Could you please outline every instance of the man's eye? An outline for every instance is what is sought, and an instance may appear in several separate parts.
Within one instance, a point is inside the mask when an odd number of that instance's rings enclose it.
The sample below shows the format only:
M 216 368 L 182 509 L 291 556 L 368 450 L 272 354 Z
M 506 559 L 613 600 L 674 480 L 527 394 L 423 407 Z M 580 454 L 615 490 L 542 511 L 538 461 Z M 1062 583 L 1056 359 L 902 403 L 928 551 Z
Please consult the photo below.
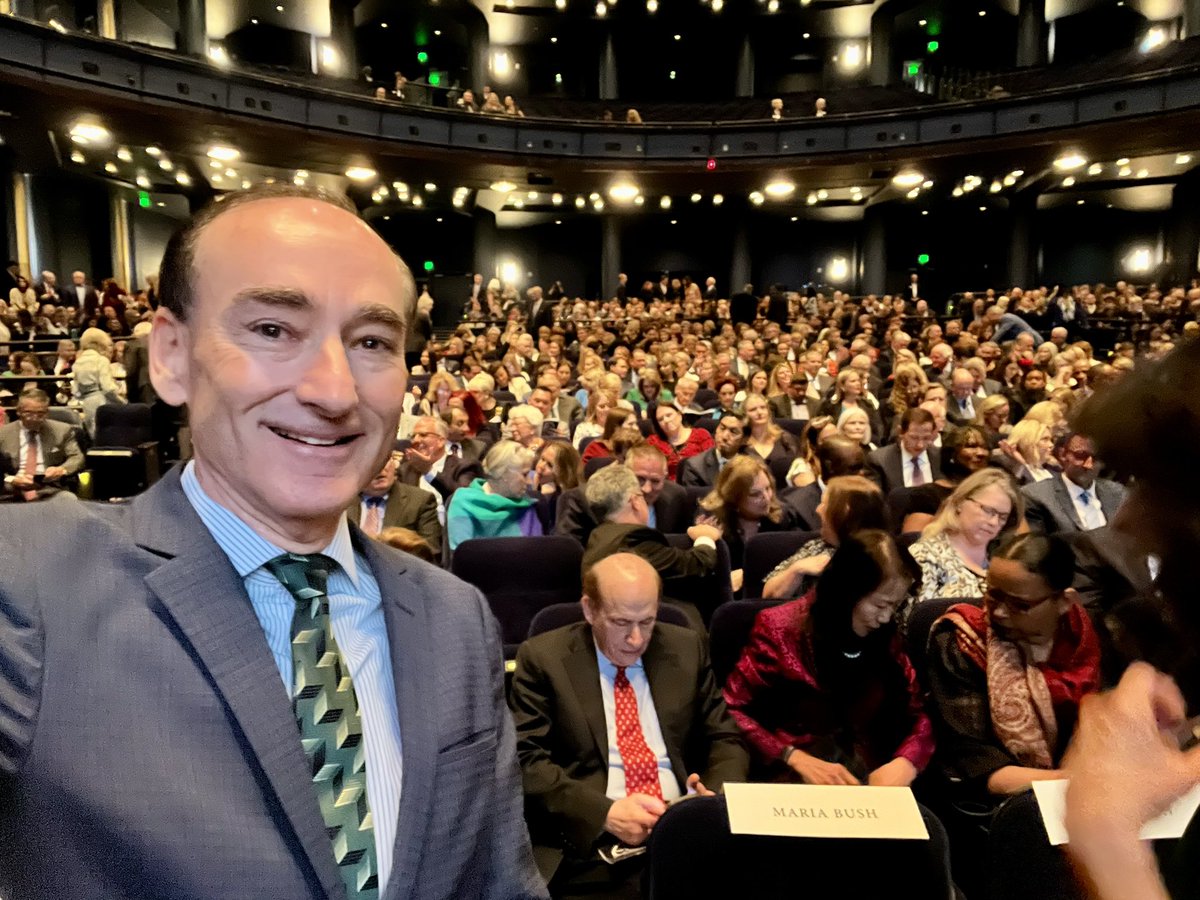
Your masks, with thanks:
M 277 323 L 268 322 L 260 323 L 253 326 L 252 330 L 264 337 L 272 339 L 276 339 L 283 336 L 284 332 L 283 327 Z

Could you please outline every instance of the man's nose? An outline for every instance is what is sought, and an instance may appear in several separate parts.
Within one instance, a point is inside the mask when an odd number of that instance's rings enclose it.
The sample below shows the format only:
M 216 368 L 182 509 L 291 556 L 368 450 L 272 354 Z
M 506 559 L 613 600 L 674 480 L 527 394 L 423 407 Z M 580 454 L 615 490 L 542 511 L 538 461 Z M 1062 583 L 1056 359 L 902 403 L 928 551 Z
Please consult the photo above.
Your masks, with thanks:
M 300 376 L 296 390 L 297 397 L 303 402 L 320 408 L 328 416 L 334 417 L 346 414 L 354 408 L 358 401 L 356 382 L 341 335 L 331 335 L 317 347 Z

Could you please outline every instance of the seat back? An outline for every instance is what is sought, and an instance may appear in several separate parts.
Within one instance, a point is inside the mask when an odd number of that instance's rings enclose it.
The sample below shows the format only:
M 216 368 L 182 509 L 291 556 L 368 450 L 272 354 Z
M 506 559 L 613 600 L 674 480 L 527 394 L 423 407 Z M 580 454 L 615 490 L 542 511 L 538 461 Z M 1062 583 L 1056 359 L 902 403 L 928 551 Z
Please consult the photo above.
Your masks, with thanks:
M 716 391 L 708 388 L 700 388 L 696 392 L 693 402 L 695 406 L 703 410 L 711 409 L 717 406 L 719 402 L 719 397 Z
M 761 532 L 754 536 L 746 543 L 743 586 L 743 599 L 755 599 L 761 597 L 765 579 L 774 568 L 798 550 L 805 544 L 819 536 L 819 532 L 803 531 L 784 531 L 782 532 Z
M 475 586 L 484 594 L 499 623 L 506 649 L 514 649 L 528 634 L 533 617 L 539 610 L 556 603 L 577 603 L 582 593 L 581 568 L 583 549 L 574 538 L 567 536 L 537 536 L 533 537 L 478 538 L 465 541 L 455 549 L 451 564 L 452 573 Z
M 95 447 L 118 447 L 135 449 L 154 440 L 154 433 L 150 405 L 131 402 L 130 404 L 106 404 L 98 408 L 96 414 Z
M 718 684 L 723 684 L 728 675 L 736 665 L 748 640 L 758 614 L 766 609 L 787 601 L 775 600 L 739 600 L 724 605 L 714 612 L 709 627 L 710 658 L 713 671 Z
M 696 797 L 671 805 L 653 828 L 648 843 L 647 897 L 651 900 L 693 900 L 697 897 L 734 897 L 747 895 L 747 873 L 753 873 L 753 888 L 749 893 L 756 900 L 787 900 L 806 895 L 802 885 L 844 885 L 842 892 L 847 897 L 918 897 L 924 900 L 951 900 L 955 895 L 949 867 L 949 844 L 944 826 L 933 813 L 921 806 L 920 811 L 930 837 L 929 841 L 773 837 L 731 834 L 725 795 Z M 697 860 L 718 860 L 727 864 L 697 865 Z M 813 890 L 813 896 L 825 896 L 829 891 Z
M 673 598 L 691 603 L 698 608 L 706 625 L 711 618 L 715 609 L 724 604 L 733 601 L 733 594 L 731 584 L 731 560 L 728 547 L 723 539 L 716 542 L 717 556 L 713 574 L 708 576 L 676 579 L 674 584 L 665 589 Z M 690 549 L 694 543 L 687 534 L 666 534 L 666 538 L 672 546 L 682 549 Z
M 957 604 L 967 604 L 979 606 L 983 603 L 979 598 L 934 598 L 915 605 L 908 614 L 906 625 L 906 652 L 917 674 L 927 686 L 925 678 L 929 637 L 934 623 L 951 607 Z
M 557 603 L 539 610 L 534 616 L 529 628 L 528 637 L 532 638 L 542 633 L 579 622 L 584 619 L 582 605 L 579 601 L 572 603 Z M 664 603 L 659 606 L 656 621 L 689 628 L 689 623 L 686 616 L 679 608 L 668 603 Z

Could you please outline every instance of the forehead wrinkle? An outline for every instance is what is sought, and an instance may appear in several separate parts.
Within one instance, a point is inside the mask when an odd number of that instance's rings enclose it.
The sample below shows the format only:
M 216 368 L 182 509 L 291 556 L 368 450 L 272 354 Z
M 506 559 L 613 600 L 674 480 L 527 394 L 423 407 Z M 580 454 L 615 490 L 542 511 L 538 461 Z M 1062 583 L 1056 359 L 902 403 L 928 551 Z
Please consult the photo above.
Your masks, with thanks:
M 298 289 L 286 286 L 265 285 L 246 288 L 238 291 L 233 298 L 233 302 L 236 307 L 252 303 L 295 310 L 307 310 L 312 308 L 314 304 L 306 293 Z

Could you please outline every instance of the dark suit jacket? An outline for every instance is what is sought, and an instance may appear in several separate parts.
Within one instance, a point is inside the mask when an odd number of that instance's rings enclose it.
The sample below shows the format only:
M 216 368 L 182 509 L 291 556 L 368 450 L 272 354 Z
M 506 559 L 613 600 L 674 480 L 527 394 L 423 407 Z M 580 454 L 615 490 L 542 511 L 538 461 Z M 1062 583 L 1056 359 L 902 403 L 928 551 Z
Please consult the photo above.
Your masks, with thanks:
M 480 438 L 474 438 L 468 437 L 460 442 L 461 452 L 461 458 L 467 462 L 472 463 L 480 463 L 491 445 Z
M 586 502 L 584 484 L 561 493 L 558 500 L 554 534 L 574 536 L 583 545 L 587 547 L 592 531 L 598 526 Z M 666 534 L 684 533 L 693 523 L 693 503 L 686 490 L 675 483 L 667 481 L 654 505 L 656 529 Z
M 159 399 L 150 379 L 148 342 L 147 338 L 132 338 L 127 341 L 123 362 L 126 372 L 126 382 L 128 389 L 128 401 L 152 405 Z
M 905 486 L 903 475 L 903 456 L 899 443 L 893 443 L 871 452 L 866 459 L 869 472 L 879 483 L 885 496 L 896 488 Z M 930 480 L 934 480 L 941 476 L 940 461 L 940 448 L 929 446 L 927 450 L 932 476 Z
M 447 503 L 454 491 L 469 484 L 477 478 L 483 477 L 482 465 L 477 461 L 471 461 L 461 458 L 447 457 L 441 471 L 434 479 L 432 483 Z M 402 463 L 398 475 L 398 482 L 418 487 L 418 482 L 423 476 L 406 463 Z
M 554 308 L 556 304 L 553 300 L 543 297 L 539 305 L 531 305 L 528 318 L 527 330 L 537 341 L 538 329 L 543 326 L 553 328 L 555 321 Z
M 175 470 L 127 505 L 84 504 L 69 500 L 0 509 L 3 567 L 0 571 L 0 847 L 0 895 L 25 900 L 135 897 L 186 900 L 243 900 L 251 897 L 321 900 L 345 898 L 287 693 L 241 579 L 191 507 Z M 379 584 L 391 655 L 405 767 L 391 879 L 382 900 L 545 897 L 525 836 L 513 726 L 505 705 L 499 633 L 482 594 L 437 568 L 367 539 L 351 526 L 351 536 Z M 71 546 L 72 566 L 56 565 L 45 557 L 49 546 Z
M 703 576 L 713 573 L 717 556 L 714 548 L 703 544 L 686 549 L 672 547 L 661 530 L 640 525 L 606 522 L 597 526 L 592 533 L 582 559 L 582 567 L 585 572 L 605 557 L 622 552 L 631 552 L 647 560 L 658 572 L 663 581 L 663 594 L 678 598 L 678 592 L 671 591 L 672 583 L 681 579 Z M 683 601 L 690 598 L 680 597 Z
M 796 529 L 808 531 L 820 531 L 821 521 L 816 511 L 822 499 L 821 487 L 816 481 L 803 487 L 789 487 L 780 492 L 779 497 L 781 503 L 796 524 Z
M 677 483 L 684 487 L 710 487 L 714 485 L 719 472 L 718 450 L 712 447 L 700 454 L 686 458 L 680 461 L 677 473 Z
M 791 398 L 786 394 L 781 394 L 768 399 L 768 405 L 775 419 L 793 419 Z M 816 416 L 819 406 L 818 402 L 806 397 L 805 402 L 810 419 Z
M 587 858 L 604 832 L 604 822 L 612 802 L 605 795 L 608 777 L 608 745 L 596 650 L 589 625 L 582 623 L 551 631 L 526 641 L 519 649 L 510 699 L 518 733 L 518 753 L 523 775 L 528 820 L 538 854 L 551 872 L 564 853 L 576 858 Z M 737 727 L 728 713 L 710 667 L 704 639 L 689 629 L 659 622 L 642 659 L 674 775 L 683 791 L 688 774 L 698 773 L 706 787 L 717 792 L 726 782 L 745 780 L 749 761 Z
M 75 475 L 84 467 L 84 457 L 76 439 L 74 428 L 68 424 L 46 419 L 38 432 L 45 467 L 62 466 L 68 476 Z M 21 471 L 23 460 L 20 456 L 20 431 L 23 426 L 18 420 L 0 427 L 0 476 L 14 475 Z
M 1026 504 L 1025 517 L 1031 530 L 1046 533 L 1067 533 L 1085 530 L 1077 514 L 1069 493 L 1061 477 L 1057 475 L 1053 478 L 1021 487 Z M 1119 483 L 1098 477 L 1093 484 L 1093 493 L 1098 497 L 1107 522 L 1111 522 L 1125 495 L 1125 488 Z
M 382 528 L 403 527 L 417 532 L 430 546 L 436 554 L 440 555 L 442 547 L 442 528 L 437 515 L 437 501 L 433 494 L 419 487 L 396 482 L 389 493 L 385 504 Z M 360 497 L 347 508 L 347 516 L 355 525 L 359 525 L 362 510 Z

